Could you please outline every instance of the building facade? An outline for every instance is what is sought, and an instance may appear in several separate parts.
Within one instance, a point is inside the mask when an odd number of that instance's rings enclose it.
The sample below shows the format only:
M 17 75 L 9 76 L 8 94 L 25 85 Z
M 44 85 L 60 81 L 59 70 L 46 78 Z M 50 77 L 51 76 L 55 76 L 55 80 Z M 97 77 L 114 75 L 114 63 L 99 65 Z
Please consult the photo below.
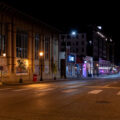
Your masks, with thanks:
M 87 38 L 86 33 L 78 33 L 75 35 L 71 33 L 72 34 L 61 34 L 59 37 L 59 45 L 60 57 L 59 57 L 60 59 L 62 58 L 62 60 L 61 62 L 61 60 L 60 61 L 60 65 L 61 63 L 63 61 L 63 62 L 67 64 L 63 66 L 65 67 L 66 65 L 66 74 L 65 72 L 67 78 L 72 77 L 82 77 L 83 75 L 83 70 L 84 72 L 83 67 L 83 57 L 84 59 L 86 55 L 87 57 Z M 60 55 L 63 55 L 64 52 L 65 57 L 64 59 L 67 61 L 65 62 L 63 60 L 63 58 L 64 57 Z M 63 68 L 63 67 L 61 67 L 61 73 Z
M 93 58 L 94 63 L 93 64 L 93 73 L 94 75 L 98 74 L 96 75 L 102 74 L 106 74 L 110 73 L 111 70 L 113 66 L 114 62 L 114 43 L 112 39 L 104 34 L 103 33 L 102 29 L 99 29 L 99 26 L 95 26 L 91 25 L 93 26 L 89 26 L 87 32 L 87 54 L 88 56 L 92 56 Z
M 110 38 L 103 34 L 103 31 L 101 30 L 96 26 L 91 25 L 93 26 L 88 26 L 86 30 L 83 32 L 78 33 L 72 32 L 75 34 L 61 34 L 59 38 L 60 40 L 59 44 L 60 48 L 59 51 L 67 53 L 65 58 L 67 62 L 66 63 L 66 76 L 68 72 L 69 71 L 78 71 L 76 72 L 70 72 L 71 77 L 75 76 L 80 77 L 78 76 L 86 77 L 96 75 L 105 74 L 109 74 L 114 64 L 114 44 L 111 38 Z M 69 62 L 67 58 L 73 54 L 75 54 L 75 61 L 73 62 Z M 72 73 L 77 73 L 73 75 L 72 74 Z M 70 69 L 69 67 L 70 65 Z
M 4 4 L 0 4 L 0 60 L 1 74 L 0 74 L 2 82 L 19 82 L 20 79 L 24 80 L 22 81 L 33 80 L 33 74 L 37 74 L 39 81 L 40 76 L 41 68 L 40 70 L 40 66 L 41 64 L 43 68 L 42 71 L 43 75 L 43 79 L 52 79 L 54 73 L 57 77 L 59 77 L 58 64 L 58 46 L 59 32 L 54 28 L 31 17 L 20 12 L 15 9 L 8 6 Z M 41 50 L 44 54 L 43 55 L 42 61 L 41 63 L 39 53 Z
M 59 37 L 60 42 L 59 43 L 59 47 L 60 51 L 65 51 L 69 49 L 70 52 L 73 53 L 74 53 L 78 56 L 86 56 L 86 54 L 87 50 L 86 52 L 87 44 L 87 38 L 86 33 L 78 33 L 78 34 L 74 36 L 75 35 L 69 34 L 61 34 Z

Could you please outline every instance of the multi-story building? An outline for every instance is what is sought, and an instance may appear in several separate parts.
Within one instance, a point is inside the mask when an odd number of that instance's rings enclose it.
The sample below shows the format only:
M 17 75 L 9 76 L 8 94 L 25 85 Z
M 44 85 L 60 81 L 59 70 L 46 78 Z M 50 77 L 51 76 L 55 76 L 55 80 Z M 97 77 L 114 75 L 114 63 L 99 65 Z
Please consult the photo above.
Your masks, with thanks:
M 51 79 L 54 73 L 54 70 L 57 75 L 59 74 L 58 67 L 58 47 L 59 31 L 54 28 L 33 18 L 30 16 L 24 14 L 13 8 L 12 8 L 5 4 L 1 3 L 0 6 L 0 72 L 0 80 L 2 75 L 2 82 L 19 82 L 20 79 L 24 80 L 23 81 L 27 80 L 31 80 L 33 79 L 33 75 L 36 74 L 38 75 L 38 80 L 40 77 L 40 63 L 43 67 L 42 71 L 43 75 L 43 79 Z M 39 52 L 43 50 L 43 54 L 42 63 L 40 60 Z
M 84 32 L 76 33 L 73 30 L 73 34 L 61 34 L 59 38 L 60 39 L 59 46 L 59 51 L 63 52 L 64 50 L 66 53 L 66 57 L 68 53 L 71 54 L 75 53 L 75 59 L 76 57 L 74 64 L 73 64 L 69 67 L 74 70 L 75 68 L 76 70 L 76 64 L 82 64 L 82 67 L 77 67 L 77 68 L 82 70 L 82 74 L 83 76 L 87 76 L 93 74 L 97 75 L 98 74 L 109 73 L 109 72 L 111 68 L 111 64 L 109 63 L 113 63 L 114 55 L 113 49 L 114 51 L 113 44 L 114 46 L 112 39 L 111 39 L 103 34 L 102 30 L 100 29 L 101 27 L 94 26 L 92 25 L 93 26 L 88 26 L 86 30 Z M 67 66 L 71 63 L 66 62 L 66 65 Z M 66 66 L 66 71 L 66 73 L 68 68 Z M 71 67 L 72 65 L 73 67 L 73 68 Z M 79 73 L 78 71 L 77 73 Z
M 107 36 L 103 34 L 102 29 L 100 26 L 94 26 L 92 25 L 88 27 L 87 32 L 87 54 L 88 56 L 92 56 L 93 57 L 94 65 L 94 74 L 98 74 L 101 73 L 102 70 L 102 73 L 109 73 L 110 70 L 112 66 L 113 63 L 114 65 L 114 43 L 112 39 Z M 102 65 L 101 61 L 104 61 Z
M 69 34 L 61 34 L 59 37 L 60 42 L 59 43 L 59 47 L 60 51 L 64 51 L 67 50 L 68 47 L 70 49 L 70 53 L 74 53 L 78 56 L 86 56 L 87 40 L 86 42 L 87 38 L 86 33 L 79 33 L 75 35 Z
M 70 34 L 61 34 L 59 37 L 59 50 L 61 53 L 59 58 L 61 58 L 59 59 L 64 58 L 63 57 L 64 54 L 66 61 L 66 65 L 63 65 L 64 67 L 66 66 L 66 76 L 68 77 L 72 77 L 81 76 L 81 74 L 83 59 L 86 55 L 87 57 L 87 38 L 86 33 L 77 33 L 74 31 Z M 64 59 L 62 59 L 62 61 L 60 60 L 60 63 L 61 65 L 63 61 L 65 63 L 63 60 Z M 61 73 L 63 70 L 62 71 L 63 67 L 61 67 L 61 68 Z M 65 54 L 62 53 L 65 52 L 67 53 Z M 77 65 L 78 67 L 75 66 Z

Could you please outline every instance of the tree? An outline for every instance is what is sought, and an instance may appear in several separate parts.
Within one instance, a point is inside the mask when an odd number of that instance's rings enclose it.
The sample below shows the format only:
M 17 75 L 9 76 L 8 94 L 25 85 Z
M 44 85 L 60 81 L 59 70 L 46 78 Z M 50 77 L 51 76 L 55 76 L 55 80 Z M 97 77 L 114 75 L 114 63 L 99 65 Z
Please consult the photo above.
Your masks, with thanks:
M 57 68 L 57 66 L 54 62 L 53 67 L 54 79 L 55 80 L 56 80 Z

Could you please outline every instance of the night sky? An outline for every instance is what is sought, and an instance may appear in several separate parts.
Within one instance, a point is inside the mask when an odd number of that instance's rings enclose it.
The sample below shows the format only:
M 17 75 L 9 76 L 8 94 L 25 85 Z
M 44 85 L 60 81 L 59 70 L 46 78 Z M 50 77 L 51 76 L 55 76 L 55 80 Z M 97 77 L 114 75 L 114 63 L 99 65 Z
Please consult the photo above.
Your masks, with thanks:
M 116 45 L 115 46 L 115 56 L 117 64 L 119 61 L 120 63 L 120 56 L 118 48 L 120 45 L 119 35 L 119 31 L 118 29 L 120 25 L 119 20 L 119 7 L 116 5 L 119 5 L 119 3 L 110 1 L 106 1 L 106 2 L 99 0 L 91 2 L 92 1 L 86 1 L 84 0 L 84 3 L 82 0 L 80 1 L 70 1 L 70 0 L 66 2 L 61 0 L 52 1 L 44 0 L 44 2 L 40 0 L 41 1 L 37 1 L 17 0 L 4 0 L 4 2 L 9 4 L 18 9 L 28 14 L 41 20 L 42 21 L 47 23 L 65 32 L 69 32 L 71 29 L 75 29 L 79 31 L 79 29 L 83 27 L 85 25 L 91 24 L 102 25 L 103 27 L 104 32 L 112 38 Z

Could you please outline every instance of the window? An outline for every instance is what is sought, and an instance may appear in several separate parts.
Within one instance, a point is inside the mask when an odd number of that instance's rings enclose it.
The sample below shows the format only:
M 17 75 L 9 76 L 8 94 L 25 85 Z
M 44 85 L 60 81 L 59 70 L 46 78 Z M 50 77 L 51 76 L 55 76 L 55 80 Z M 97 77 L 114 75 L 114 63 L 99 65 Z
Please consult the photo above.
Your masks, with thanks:
M 2 33 L 5 33 L 5 29 L 3 28 L 5 28 L 1 23 L 0 26 L 0 56 L 3 55 L 1 54 L 6 52 L 6 39 L 5 34 Z
M 49 55 L 50 43 L 50 37 L 45 37 L 45 60 L 48 60 L 49 59 Z
M 64 39 L 66 37 L 63 35 L 61 35 L 61 39 Z
M 77 34 L 76 39 L 79 39 L 79 36 Z
M 70 39 L 71 38 L 70 35 L 67 35 L 67 39 Z
M 80 45 L 79 44 L 78 40 L 76 43 L 76 46 Z
M 73 48 L 73 53 L 75 53 L 75 50 Z
M 71 46 L 71 42 L 67 42 L 67 46 Z
M 76 48 L 76 53 L 78 53 L 78 48 Z
M 39 44 L 40 38 L 39 34 L 36 34 L 35 37 L 35 59 L 39 59 Z
M 66 44 L 63 40 L 63 42 L 61 42 L 61 46 L 66 46 Z
M 84 48 L 82 48 L 82 52 L 84 52 Z
M 82 41 L 81 44 L 84 45 L 84 41 Z
M 84 34 L 82 34 L 82 38 L 84 38 Z
M 27 57 L 28 53 L 27 55 L 28 49 L 28 33 L 24 31 L 21 31 L 17 30 L 16 37 L 16 56 L 20 58 L 27 58 Z

